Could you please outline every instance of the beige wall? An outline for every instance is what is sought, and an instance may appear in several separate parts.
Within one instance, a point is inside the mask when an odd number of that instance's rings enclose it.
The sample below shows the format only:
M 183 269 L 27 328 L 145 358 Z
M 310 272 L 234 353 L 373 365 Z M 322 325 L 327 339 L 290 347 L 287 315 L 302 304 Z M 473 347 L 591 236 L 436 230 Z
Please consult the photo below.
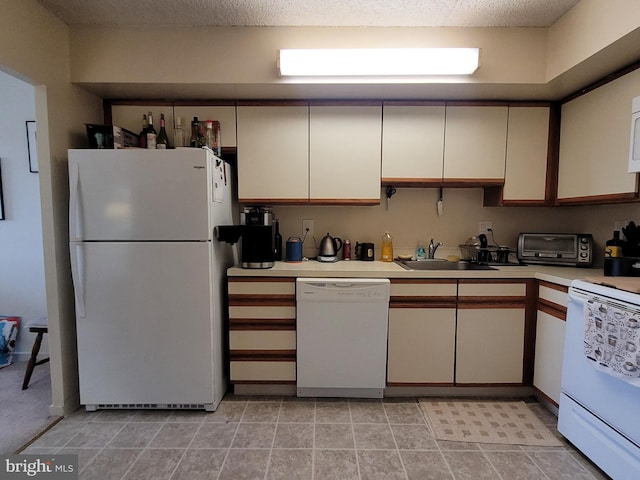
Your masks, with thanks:
M 563 207 L 482 207 L 483 189 L 444 189 L 444 214 L 439 218 L 436 212 L 438 189 L 424 189 L 398 188 L 387 209 L 384 199 L 380 206 L 364 207 L 346 207 L 342 206 L 326 207 L 275 207 L 274 211 L 280 222 L 280 230 L 285 242 L 289 236 L 302 236 L 302 219 L 314 219 L 314 234 L 317 244 L 327 232 L 343 239 L 348 238 L 355 247 L 355 241 L 375 242 L 377 259 L 380 255 L 381 238 L 387 228 L 393 236 L 395 253 L 411 253 L 419 241 L 428 242 L 430 238 L 443 242 L 439 255 L 444 258 L 450 254 L 459 254 L 458 245 L 465 242 L 469 237 L 478 234 L 478 222 L 483 221 L 492 221 L 496 242 L 515 248 L 518 234 L 524 232 L 593 233 L 596 251 L 595 262 L 600 267 L 603 263 L 604 243 L 612 236 L 615 220 L 640 222 L 640 208 L 636 205 L 622 205 Z M 318 253 L 313 247 L 313 239 L 304 242 L 304 255 L 314 256 Z M 382 189 L 381 198 L 386 198 Z
M 481 67 L 474 76 L 456 82 L 477 85 L 496 84 L 500 85 L 539 84 L 545 81 L 546 49 L 546 28 L 328 28 L 310 27 L 128 28 L 85 26 L 71 26 L 70 30 L 72 75 L 73 81 L 97 88 L 106 95 L 118 96 L 119 90 L 111 90 L 103 84 L 120 85 L 140 96 L 152 99 L 156 91 L 166 95 L 168 89 L 159 90 L 159 84 L 171 85 L 170 94 L 179 98 L 226 97 L 251 96 L 257 91 L 258 98 L 302 96 L 331 96 L 350 93 L 354 97 L 380 94 L 380 88 L 369 85 L 344 85 L 288 86 L 288 81 L 277 77 L 276 56 L 279 48 L 440 46 L 481 47 Z M 433 89 L 433 85 L 394 85 L 384 90 L 387 97 L 424 95 L 425 88 Z M 438 85 L 437 93 L 446 94 L 450 85 Z
M 551 80 L 578 65 L 620 39 L 638 30 L 640 23 L 640 5 L 637 0 L 581 0 L 577 5 L 552 26 L 549 29 L 548 57 L 547 62 L 547 80 Z
M 0 0 L 0 68 L 19 77 L 35 86 L 36 120 L 38 127 L 38 146 L 45 268 L 45 277 L 49 323 L 49 344 L 51 357 L 52 399 L 51 413 L 59 415 L 78 407 L 77 370 L 74 309 L 68 250 L 68 206 L 67 148 L 84 145 L 84 122 L 100 122 L 102 113 L 101 100 L 70 84 L 68 34 L 67 26 L 41 7 L 35 0 Z

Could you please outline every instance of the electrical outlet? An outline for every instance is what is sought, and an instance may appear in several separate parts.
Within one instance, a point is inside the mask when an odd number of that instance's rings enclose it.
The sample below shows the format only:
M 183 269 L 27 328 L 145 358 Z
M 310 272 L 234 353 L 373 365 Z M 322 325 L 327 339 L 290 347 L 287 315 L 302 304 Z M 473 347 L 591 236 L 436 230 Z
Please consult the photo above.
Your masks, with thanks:
M 311 218 L 307 220 L 303 220 L 302 223 L 302 234 L 304 238 L 305 234 L 309 236 L 313 236 L 314 232 L 314 222 Z
M 490 228 L 491 230 L 492 228 L 492 221 L 481 221 L 483 222 L 479 222 L 479 226 L 478 230 L 480 234 L 481 233 L 487 234 Z
M 616 220 L 614 224 L 614 230 L 616 230 L 621 231 L 623 227 L 625 227 L 628 225 L 629 221 L 623 220 Z

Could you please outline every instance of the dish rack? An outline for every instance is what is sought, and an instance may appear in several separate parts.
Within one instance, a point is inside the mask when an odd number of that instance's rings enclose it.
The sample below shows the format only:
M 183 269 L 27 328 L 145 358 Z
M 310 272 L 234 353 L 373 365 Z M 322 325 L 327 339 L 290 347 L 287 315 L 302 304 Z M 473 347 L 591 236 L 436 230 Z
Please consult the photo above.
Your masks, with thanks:
M 484 263 L 496 261 L 496 254 L 498 250 L 498 247 L 490 246 L 483 248 L 479 246 L 475 245 L 460 244 L 459 247 L 461 251 L 461 259 L 467 261 L 480 262 Z

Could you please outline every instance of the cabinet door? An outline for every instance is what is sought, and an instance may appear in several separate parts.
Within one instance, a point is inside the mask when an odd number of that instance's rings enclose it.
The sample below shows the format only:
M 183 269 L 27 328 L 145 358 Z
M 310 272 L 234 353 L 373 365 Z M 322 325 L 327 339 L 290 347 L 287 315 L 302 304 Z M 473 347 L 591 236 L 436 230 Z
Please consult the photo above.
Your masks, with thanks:
M 504 181 L 508 106 L 446 106 L 444 165 L 444 181 L 467 180 L 484 180 L 499 183 Z
M 428 383 L 453 384 L 455 349 L 455 308 L 410 308 L 391 308 L 389 312 L 389 329 L 387 379 L 388 383 L 412 383 L 423 384 Z
M 525 312 L 524 308 L 466 308 L 458 310 L 456 349 L 456 384 L 521 384 L 523 380 L 523 367 Z
M 537 321 L 535 354 L 534 375 L 533 385 L 558 405 L 560 400 L 562 362 L 564 347 L 564 341 L 566 325 L 565 321 L 551 314 L 538 310 Z
M 308 133 L 308 106 L 237 106 L 237 130 L 238 193 L 240 202 L 253 203 L 281 203 L 285 202 L 296 203 L 308 203 L 309 160 L 308 151 L 309 140 Z
M 385 104 L 383 108 L 382 153 L 382 172 L 383 182 L 391 182 L 400 186 L 404 183 L 438 183 L 442 181 L 443 170 L 445 109 L 444 105 L 389 105 Z
M 586 94 L 568 102 L 562 106 L 562 120 L 561 124 L 557 199 L 561 203 L 588 202 L 590 198 L 601 203 L 617 199 L 634 198 L 637 187 L 637 174 L 628 173 L 629 143 L 631 112 L 631 99 L 638 94 L 638 86 L 640 82 L 640 70 L 636 70 Z
M 505 179 L 503 194 L 503 200 L 537 200 L 543 203 L 545 199 L 547 170 L 550 107 L 509 107 Z
M 381 177 L 381 125 L 382 108 L 380 104 L 373 106 L 340 106 L 314 105 L 310 106 L 309 137 L 309 194 L 312 203 L 347 203 L 378 204 L 380 199 Z

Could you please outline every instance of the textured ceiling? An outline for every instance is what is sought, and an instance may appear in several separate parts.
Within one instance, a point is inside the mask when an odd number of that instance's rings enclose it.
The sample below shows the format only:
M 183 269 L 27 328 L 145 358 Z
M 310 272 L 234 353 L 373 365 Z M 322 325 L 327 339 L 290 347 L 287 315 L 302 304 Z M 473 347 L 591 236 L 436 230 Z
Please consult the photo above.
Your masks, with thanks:
M 122 25 L 229 26 L 387 26 L 410 27 L 422 26 L 471 27 L 548 27 L 575 5 L 580 0 L 37 0 L 41 4 L 68 24 Z

